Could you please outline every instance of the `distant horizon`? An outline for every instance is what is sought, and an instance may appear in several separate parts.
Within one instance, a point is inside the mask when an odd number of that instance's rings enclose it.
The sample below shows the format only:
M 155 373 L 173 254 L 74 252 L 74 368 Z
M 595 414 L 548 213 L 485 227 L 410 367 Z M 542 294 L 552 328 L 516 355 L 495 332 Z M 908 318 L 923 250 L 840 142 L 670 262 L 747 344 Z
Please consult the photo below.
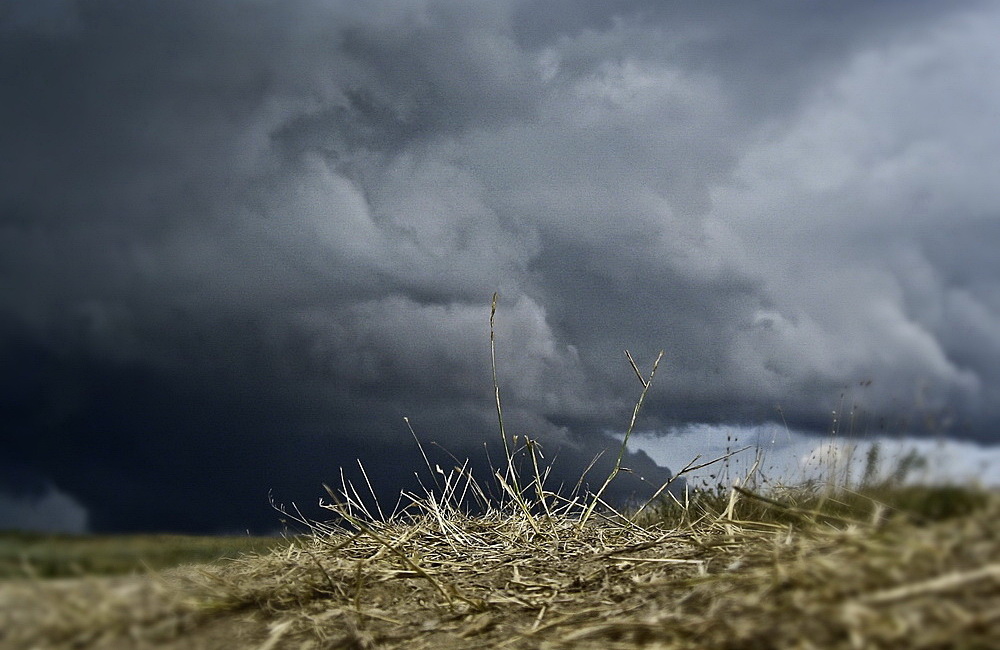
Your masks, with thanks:
M 679 472 L 688 462 L 698 465 L 729 456 L 729 463 L 723 460 L 683 475 L 690 489 L 711 489 L 744 484 L 744 480 L 759 457 L 763 462 L 754 472 L 755 484 L 765 488 L 805 486 L 812 482 L 821 486 L 832 479 L 840 487 L 860 487 L 868 451 L 876 444 L 879 448 L 878 470 L 874 481 L 890 480 L 903 458 L 912 452 L 925 462 L 909 470 L 903 478 L 907 484 L 950 485 L 991 489 L 1000 488 L 1000 445 L 985 445 L 951 440 L 945 437 L 877 436 L 867 434 L 839 437 L 808 435 L 792 431 L 777 422 L 754 427 L 695 425 L 660 436 L 647 432 L 636 432 L 629 442 L 632 450 L 645 452 L 657 463 L 674 466 Z M 99 534 L 88 529 L 85 509 L 70 496 L 49 485 L 44 495 L 17 501 L 0 494 L 0 510 L 6 514 L 0 531 L 9 531 L 80 535 Z M 269 531 L 218 530 L 206 533 L 215 536 L 238 536 L 271 537 L 283 535 L 288 529 L 277 524 L 281 516 L 275 511 L 276 525 Z M 189 534 L 153 530 L 143 534 Z M 688 461 L 678 462 L 685 454 L 689 454 Z

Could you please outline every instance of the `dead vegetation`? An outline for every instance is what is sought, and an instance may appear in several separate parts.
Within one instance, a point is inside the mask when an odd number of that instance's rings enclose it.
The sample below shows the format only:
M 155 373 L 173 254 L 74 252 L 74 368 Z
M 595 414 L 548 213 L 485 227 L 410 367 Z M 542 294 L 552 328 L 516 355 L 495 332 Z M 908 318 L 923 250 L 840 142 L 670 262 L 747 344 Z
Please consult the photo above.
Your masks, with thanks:
M 465 464 L 446 470 L 431 465 L 423 494 L 405 494 L 397 511 L 386 514 L 374 497 L 347 481 L 328 491 L 331 522 L 310 522 L 293 511 L 287 514 L 312 530 L 285 548 L 212 567 L 173 573 L 125 596 L 57 592 L 35 582 L 18 596 L 19 608 L 0 607 L 0 646 L 7 648 L 85 647 L 430 648 L 922 648 L 994 649 L 1000 627 L 1000 494 L 968 487 L 903 485 L 895 482 L 757 491 L 754 482 L 674 497 L 665 485 L 656 499 L 627 513 L 614 511 L 597 493 L 558 494 L 548 491 L 536 442 L 506 436 L 498 387 L 497 410 L 507 463 L 487 479 L 497 488 L 491 498 Z M 626 439 L 651 382 L 636 369 L 643 386 Z M 532 470 L 525 479 L 515 470 L 521 461 Z
M 15 602 L 2 601 L 0 646 L 15 648 L 74 647 L 165 647 L 580 648 L 992 648 L 1000 632 L 1000 497 L 969 489 L 975 509 L 932 521 L 890 510 L 864 523 L 810 514 L 793 523 L 746 519 L 761 503 L 737 491 L 721 515 L 705 505 L 693 521 L 634 524 L 603 517 L 580 528 L 578 519 L 497 510 L 477 517 L 444 510 L 387 521 L 367 521 L 351 531 L 317 527 L 314 535 L 289 548 L 199 571 L 188 569 L 156 580 L 129 578 L 24 584 Z
M 235 562 L 214 576 L 214 602 L 225 609 L 266 611 L 274 641 L 295 639 L 295 647 L 461 647 L 864 648 L 989 648 L 1000 638 L 1000 543 L 997 522 L 1000 506 L 998 495 L 969 491 L 976 510 L 931 522 L 893 511 L 862 522 L 782 502 L 776 518 L 787 517 L 789 508 L 802 511 L 794 524 L 744 518 L 761 507 L 751 492 L 733 492 L 723 514 L 704 508 L 694 521 L 635 524 L 613 516 L 581 527 L 578 520 L 560 513 L 549 518 L 512 511 L 469 517 L 453 511 L 427 512 L 398 521 L 367 521 L 351 533 L 320 528 L 308 542 L 277 554 Z

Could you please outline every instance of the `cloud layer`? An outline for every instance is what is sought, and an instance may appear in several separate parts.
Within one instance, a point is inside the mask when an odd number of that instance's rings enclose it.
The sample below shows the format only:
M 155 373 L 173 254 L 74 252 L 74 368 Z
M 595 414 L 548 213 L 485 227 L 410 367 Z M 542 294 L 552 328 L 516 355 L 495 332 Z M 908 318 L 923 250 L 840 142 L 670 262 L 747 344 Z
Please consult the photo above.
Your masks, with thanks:
M 745 3 L 467 2 L 197 1 L 126 3 L 16 0 L 0 21 L 0 357 L 12 464 L 84 504 L 96 528 L 238 529 L 267 526 L 266 491 L 305 502 L 357 456 L 378 467 L 376 482 L 388 491 L 405 484 L 420 462 L 401 417 L 460 457 L 496 443 L 489 355 L 489 297 L 499 290 L 498 370 L 511 430 L 559 449 L 566 479 L 624 429 L 639 386 L 620 351 L 627 346 L 647 366 L 660 348 L 667 351 L 642 424 L 646 430 L 701 423 L 755 424 L 783 417 L 800 430 L 824 431 L 845 387 L 872 380 L 859 397 L 878 419 L 935 417 L 935 433 L 994 443 L 1000 416 L 1000 223 L 997 40 L 1000 12 L 983 3 L 844 2 L 828 8 L 781 1 L 750 9 Z M 658 471 L 644 455 L 631 463 L 652 477 Z

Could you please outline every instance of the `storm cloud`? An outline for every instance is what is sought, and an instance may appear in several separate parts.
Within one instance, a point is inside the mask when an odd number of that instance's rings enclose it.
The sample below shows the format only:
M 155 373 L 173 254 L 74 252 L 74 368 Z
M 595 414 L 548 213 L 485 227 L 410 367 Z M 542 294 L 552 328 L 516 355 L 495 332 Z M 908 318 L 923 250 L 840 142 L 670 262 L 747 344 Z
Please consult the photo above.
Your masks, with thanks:
M 58 498 L 78 526 L 82 507 L 93 530 L 266 530 L 277 527 L 266 497 L 309 504 L 360 457 L 381 493 L 411 485 L 423 463 L 402 417 L 409 417 L 420 437 L 461 458 L 499 454 L 489 350 L 490 296 L 498 290 L 497 368 L 510 432 L 539 439 L 556 461 L 558 480 L 574 480 L 594 455 L 616 446 L 641 387 L 621 352 L 627 347 L 646 370 L 660 348 L 666 352 L 639 428 L 656 433 L 696 425 L 756 425 L 780 419 L 802 432 L 825 432 L 846 388 L 877 421 L 935 421 L 906 431 L 996 444 L 1000 413 L 1000 142 L 999 10 L 983 2 L 718 3 L 465 1 L 184 0 L 119 3 L 102 0 L 14 0 L 0 14 L 0 402 L 5 441 L 0 489 L 11 497 Z M 628 465 L 655 483 L 669 473 L 638 452 Z

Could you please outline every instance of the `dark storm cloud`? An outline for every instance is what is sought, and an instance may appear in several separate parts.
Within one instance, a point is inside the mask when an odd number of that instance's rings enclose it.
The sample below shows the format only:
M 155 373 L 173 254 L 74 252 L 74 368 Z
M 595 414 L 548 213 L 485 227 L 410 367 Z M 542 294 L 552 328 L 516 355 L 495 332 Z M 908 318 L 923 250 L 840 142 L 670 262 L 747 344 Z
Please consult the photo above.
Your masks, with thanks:
M 821 430 L 843 385 L 874 377 L 866 396 L 871 410 L 891 414 L 914 406 L 948 413 L 956 434 L 988 441 L 1000 419 L 1000 308 L 991 243 L 997 242 L 995 108 L 996 12 L 972 3 L 735 3 L 434 2 L 19 2 L 0 17 L 0 318 L 3 396 L 10 485 L 77 499 L 97 529 L 268 530 L 276 525 L 265 496 L 308 503 L 358 457 L 383 493 L 411 483 L 422 462 L 401 418 L 409 416 L 420 435 L 460 456 L 499 452 L 491 395 L 488 297 L 499 289 L 498 364 L 510 431 L 540 437 L 567 482 L 626 425 L 639 386 L 620 351 L 628 346 L 646 366 L 661 347 L 668 350 L 642 426 L 773 420 L 778 402 L 793 425 Z M 642 455 L 628 463 L 647 478 L 665 475 Z

